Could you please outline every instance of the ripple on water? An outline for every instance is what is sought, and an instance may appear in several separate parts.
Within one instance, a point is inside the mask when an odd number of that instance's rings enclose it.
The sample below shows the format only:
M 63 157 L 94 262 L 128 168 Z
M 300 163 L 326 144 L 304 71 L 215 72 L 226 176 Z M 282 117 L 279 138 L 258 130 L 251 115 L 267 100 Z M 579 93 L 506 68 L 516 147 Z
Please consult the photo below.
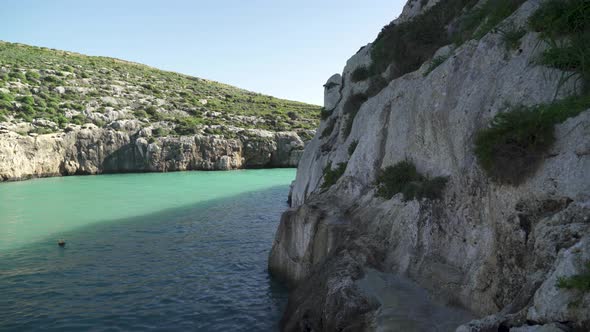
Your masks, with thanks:
M 267 273 L 267 259 L 281 212 L 286 208 L 285 201 L 289 186 L 283 186 L 157 213 L 146 216 L 87 226 L 63 234 L 68 241 L 65 249 L 57 248 L 53 239 L 42 240 L 28 246 L 5 251 L 0 254 L 0 330 L 23 330 L 34 329 L 75 331 L 92 329 L 105 330 L 139 330 L 162 329 L 213 331 L 263 331 L 276 329 L 286 298 L 286 291 L 272 280 Z

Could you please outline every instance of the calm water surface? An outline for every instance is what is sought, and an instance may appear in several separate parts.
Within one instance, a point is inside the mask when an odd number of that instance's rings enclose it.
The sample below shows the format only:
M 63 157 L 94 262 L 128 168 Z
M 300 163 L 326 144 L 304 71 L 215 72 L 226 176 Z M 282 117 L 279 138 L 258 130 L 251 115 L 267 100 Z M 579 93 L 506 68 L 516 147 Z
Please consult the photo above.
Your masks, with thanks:
M 0 330 L 53 330 L 68 331 L 91 330 L 150 330 L 249 331 L 275 330 L 286 300 L 286 290 L 269 278 L 266 263 L 281 212 L 285 209 L 289 183 L 295 176 L 295 169 L 225 172 L 195 172 L 160 174 L 110 175 L 101 176 L 56 178 L 0 184 Z M 59 237 L 67 240 L 66 248 L 60 248 L 55 244 Z

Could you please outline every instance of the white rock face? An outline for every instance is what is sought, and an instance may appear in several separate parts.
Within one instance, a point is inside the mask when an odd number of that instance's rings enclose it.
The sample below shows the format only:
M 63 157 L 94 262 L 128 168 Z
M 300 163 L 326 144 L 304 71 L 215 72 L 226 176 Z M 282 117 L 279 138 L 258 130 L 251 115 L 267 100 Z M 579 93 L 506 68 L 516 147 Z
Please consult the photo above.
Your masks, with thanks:
M 341 97 L 341 91 L 340 91 L 342 84 L 342 76 L 339 74 L 335 74 L 329 79 L 324 86 L 324 108 L 327 110 L 333 110 L 340 101 Z
M 350 75 L 355 69 L 370 63 L 370 45 L 351 58 L 344 69 L 340 100 L 329 118 L 323 121 L 313 140 L 306 146 L 291 194 L 291 208 L 282 218 L 269 262 L 271 272 L 299 286 L 294 292 L 285 316 L 287 326 L 308 316 L 308 326 L 315 327 L 318 321 L 329 324 L 312 306 L 329 302 L 340 308 L 363 307 L 361 299 L 347 302 L 335 294 L 356 292 L 353 286 L 344 290 L 327 285 L 311 286 L 307 280 L 317 280 L 319 274 L 344 280 L 351 266 L 350 257 L 360 257 L 383 271 L 408 276 L 430 291 L 433 296 L 449 303 L 459 304 L 480 317 L 493 315 L 461 327 L 461 331 L 497 331 L 501 323 L 514 327 L 525 324 L 527 318 L 553 329 L 550 323 L 568 321 L 577 328 L 590 329 L 588 297 L 583 298 L 579 309 L 567 309 L 566 303 L 577 298 L 571 292 L 555 288 L 556 277 L 580 273 L 579 262 L 587 259 L 587 237 L 590 232 L 590 146 L 590 109 L 555 127 L 556 142 L 535 173 L 518 186 L 500 185 L 491 181 L 480 167 L 474 154 L 474 139 L 478 131 L 487 127 L 495 115 L 508 109 L 507 105 L 533 105 L 551 102 L 559 83 L 560 71 L 532 64 L 544 47 L 534 32 L 524 35 L 519 50 L 507 51 L 500 34 L 490 33 L 479 41 L 469 41 L 454 51 L 448 59 L 424 78 L 429 62 L 418 70 L 391 81 L 382 91 L 362 104 L 355 118 L 349 136 L 344 133 L 344 104 L 352 95 L 367 91 L 367 82 L 350 82 Z M 379 170 L 407 159 L 413 161 L 419 172 L 432 176 L 445 176 L 449 178 L 442 200 L 402 202 L 400 194 L 389 200 L 376 197 L 374 183 Z M 343 176 L 329 189 L 322 189 L 324 167 L 347 162 Z M 527 2 L 508 19 L 522 25 L 540 3 L 535 0 Z M 559 89 L 559 98 L 576 92 L 572 80 Z M 349 156 L 349 145 L 358 141 L 357 149 Z M 351 246 L 360 235 L 363 244 Z M 328 216 L 339 216 L 336 223 Z
M 249 132 L 235 139 L 224 139 L 211 136 L 151 137 L 152 131 L 142 127 L 138 119 L 112 121 L 107 128 L 100 128 L 91 123 L 80 126 L 71 125 L 62 133 L 22 136 L 12 130 L 23 129 L 19 126 L 3 127 L 0 132 L 0 181 L 10 181 L 41 177 L 81 174 L 97 174 L 105 172 L 155 172 L 197 170 L 227 170 L 245 168 L 276 167 L 296 167 L 302 155 L 304 143 L 295 132 L 272 132 L 260 131 Z M 51 123 L 39 122 L 38 126 L 51 127 Z

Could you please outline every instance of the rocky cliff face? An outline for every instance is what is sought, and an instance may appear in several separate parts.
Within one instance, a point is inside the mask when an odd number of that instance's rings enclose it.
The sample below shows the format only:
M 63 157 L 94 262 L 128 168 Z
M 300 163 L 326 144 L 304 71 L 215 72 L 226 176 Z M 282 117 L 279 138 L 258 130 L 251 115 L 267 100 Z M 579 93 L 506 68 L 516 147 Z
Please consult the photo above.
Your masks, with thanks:
M 63 132 L 41 135 L 21 135 L 5 127 L 0 133 L 0 181 L 17 180 L 39 177 L 129 172 L 162 172 L 192 170 L 227 170 L 245 168 L 284 167 L 296 167 L 303 151 L 304 143 L 295 132 L 273 132 L 261 130 L 241 130 L 231 139 L 216 135 L 206 135 L 153 137 L 150 128 L 143 128 L 134 120 L 121 120 L 113 122 L 103 129 L 91 124 L 79 126 L 71 125 Z
M 460 326 L 457 331 L 585 331 L 590 329 L 590 293 L 556 287 L 558 279 L 585 273 L 584 265 L 590 258 L 590 109 L 554 127 L 556 140 L 533 175 L 522 180 L 519 185 L 500 184 L 491 180 L 481 168 L 474 153 L 474 140 L 480 130 L 487 127 L 496 114 L 506 111 L 508 105 L 534 105 L 551 102 L 558 90 L 557 99 L 576 93 L 575 80 L 561 81 L 562 72 L 533 63 L 546 47 L 535 32 L 526 32 L 515 49 L 507 48 L 502 34 L 492 31 L 479 40 L 471 40 L 458 47 L 444 46 L 435 55 L 444 55 L 445 61 L 433 70 L 428 62 L 419 69 L 392 80 L 378 93 L 371 96 L 369 83 L 351 79 L 358 68 L 371 65 L 371 44 L 349 59 L 342 75 L 331 76 L 326 85 L 325 107 L 332 114 L 322 122 L 316 135 L 305 149 L 291 193 L 291 208 L 283 215 L 269 261 L 270 272 L 289 283 L 293 289 L 282 324 L 284 331 L 336 331 L 379 330 L 380 304 L 362 291 L 358 284 L 368 268 L 408 277 L 429 291 L 433 297 L 450 305 L 462 307 L 483 318 Z M 404 160 L 411 160 L 423 175 L 448 177 L 442 198 L 404 201 L 400 193 L 387 200 L 376 194 L 375 182 L 380 170 Z M 539 0 L 527 1 L 501 23 L 525 27 L 528 17 L 541 5 Z M 411 20 L 438 1 L 410 1 L 401 17 L 403 21 Z M 370 95 L 359 108 L 348 134 L 346 102 L 358 94 Z M 333 186 L 324 186 L 327 164 L 334 168 L 339 162 L 346 166 L 344 172 Z

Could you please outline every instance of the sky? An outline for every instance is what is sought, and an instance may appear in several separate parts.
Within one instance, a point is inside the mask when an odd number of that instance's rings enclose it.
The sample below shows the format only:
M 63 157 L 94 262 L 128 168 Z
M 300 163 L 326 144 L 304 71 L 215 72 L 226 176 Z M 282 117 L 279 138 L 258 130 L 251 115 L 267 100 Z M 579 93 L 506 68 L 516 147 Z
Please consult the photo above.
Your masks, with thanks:
M 347 60 L 362 46 L 374 40 L 381 28 L 397 17 L 405 4 L 403 0 L 200 0 L 3 0 L 0 15 L 0 40 L 72 51 L 90 55 L 108 56 L 141 63 L 162 69 L 213 80 L 237 86 L 245 89 L 278 97 L 321 105 L 323 101 L 323 85 L 332 74 L 341 72 Z

